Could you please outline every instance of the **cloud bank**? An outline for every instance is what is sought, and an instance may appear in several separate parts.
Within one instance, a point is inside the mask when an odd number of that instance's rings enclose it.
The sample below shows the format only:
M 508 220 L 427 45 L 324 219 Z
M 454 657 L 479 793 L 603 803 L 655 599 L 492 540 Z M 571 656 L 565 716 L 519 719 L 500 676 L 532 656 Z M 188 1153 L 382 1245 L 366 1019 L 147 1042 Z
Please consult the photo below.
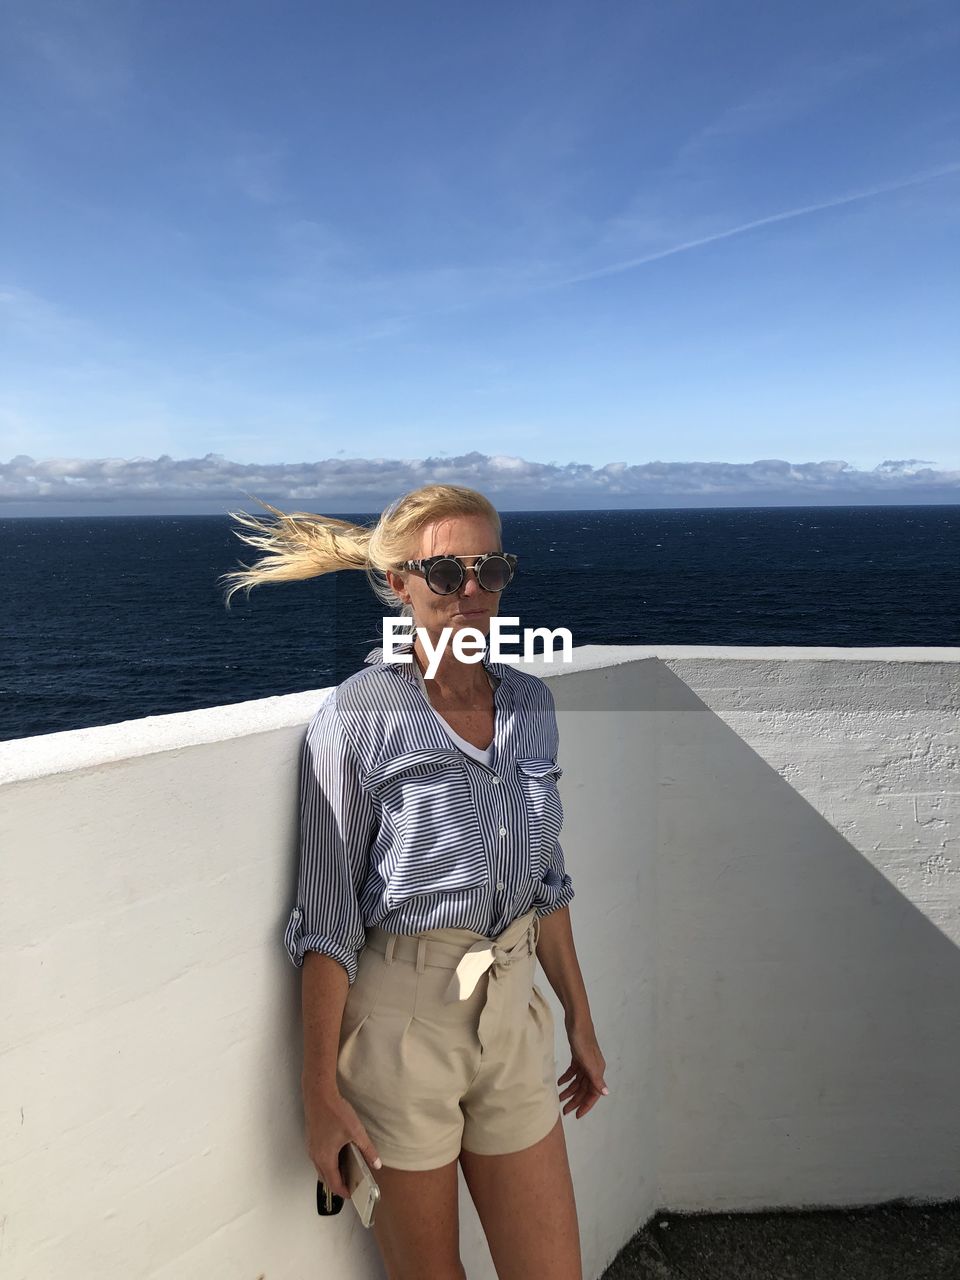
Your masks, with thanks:
M 0 515 L 129 513 L 221 511 L 250 508 L 251 495 L 293 509 L 356 512 L 378 509 L 404 491 L 431 482 L 461 483 L 480 490 L 505 509 L 555 509 L 687 506 L 960 502 L 960 471 L 937 471 L 933 462 L 917 459 L 885 460 L 871 470 L 860 470 L 841 460 L 794 463 L 777 458 L 745 463 L 707 462 L 612 462 L 600 467 L 576 463 L 543 463 L 506 455 L 487 455 L 473 450 L 462 455 L 419 459 L 341 458 L 285 464 L 242 464 L 215 453 L 192 459 L 156 458 L 42 459 L 19 455 L 0 465 Z

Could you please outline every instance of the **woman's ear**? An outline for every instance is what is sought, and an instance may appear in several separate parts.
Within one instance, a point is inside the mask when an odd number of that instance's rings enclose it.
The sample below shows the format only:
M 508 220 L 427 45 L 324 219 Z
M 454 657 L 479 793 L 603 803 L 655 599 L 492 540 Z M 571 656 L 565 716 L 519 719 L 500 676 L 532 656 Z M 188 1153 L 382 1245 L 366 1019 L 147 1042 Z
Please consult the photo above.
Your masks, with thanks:
M 405 589 L 405 580 L 403 576 L 392 570 L 388 569 L 386 575 L 388 584 L 393 591 L 404 604 L 411 604 L 411 599 L 409 594 Z

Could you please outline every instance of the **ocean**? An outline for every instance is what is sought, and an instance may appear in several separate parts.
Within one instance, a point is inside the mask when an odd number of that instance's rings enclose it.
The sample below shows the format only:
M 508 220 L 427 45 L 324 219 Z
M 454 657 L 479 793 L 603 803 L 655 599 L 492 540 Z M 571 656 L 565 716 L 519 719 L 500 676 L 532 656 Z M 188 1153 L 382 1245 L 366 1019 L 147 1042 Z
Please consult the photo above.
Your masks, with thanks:
M 382 609 L 362 573 L 350 570 L 300 583 L 259 586 L 226 609 L 217 577 L 259 554 L 234 536 L 228 515 L 190 516 L 0 518 L 5 595 L 0 634 L 0 739 L 7 740 L 326 687 L 359 670 L 369 649 L 380 643 Z M 518 574 L 501 596 L 500 613 L 520 617 L 519 627 L 568 627 L 575 644 L 828 646 L 955 646 L 960 644 L 960 505 L 862 506 L 503 512 L 503 547 L 519 556 Z M 356 513 L 349 517 L 368 523 L 375 513 Z

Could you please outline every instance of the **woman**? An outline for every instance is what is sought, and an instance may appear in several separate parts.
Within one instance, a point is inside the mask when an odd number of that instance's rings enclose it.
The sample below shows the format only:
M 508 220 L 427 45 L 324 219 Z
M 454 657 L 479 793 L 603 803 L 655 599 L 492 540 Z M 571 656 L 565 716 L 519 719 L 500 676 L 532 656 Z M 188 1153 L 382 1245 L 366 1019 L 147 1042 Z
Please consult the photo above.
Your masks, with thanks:
M 582 1280 L 579 1233 L 560 1110 L 584 1116 L 608 1089 L 568 917 L 573 890 L 557 837 L 562 821 L 554 702 L 546 681 L 507 663 L 461 663 L 448 642 L 433 679 L 425 679 L 427 654 L 418 636 L 401 647 L 410 663 L 386 663 L 378 649 L 328 696 L 308 726 L 301 761 L 300 873 L 283 940 L 292 961 L 302 969 L 304 1056 L 302 1083 L 308 1150 L 319 1176 L 337 1195 L 346 1196 L 337 1155 L 353 1139 L 375 1172 L 382 1193 L 373 1228 L 389 1277 L 466 1280 L 459 1253 L 458 1160 L 485 1231 L 499 1280 Z M 486 636 L 516 561 L 502 552 L 500 517 L 484 495 L 459 485 L 427 485 L 391 503 L 372 530 L 322 516 L 276 513 L 276 525 L 231 512 L 258 535 L 236 535 L 268 553 L 246 572 L 226 575 L 236 589 L 350 568 L 364 569 L 379 598 L 439 643 L 441 629 L 475 628 Z M 537 958 L 563 1005 L 572 1061 L 556 1081 L 553 1018 L 533 978 Z

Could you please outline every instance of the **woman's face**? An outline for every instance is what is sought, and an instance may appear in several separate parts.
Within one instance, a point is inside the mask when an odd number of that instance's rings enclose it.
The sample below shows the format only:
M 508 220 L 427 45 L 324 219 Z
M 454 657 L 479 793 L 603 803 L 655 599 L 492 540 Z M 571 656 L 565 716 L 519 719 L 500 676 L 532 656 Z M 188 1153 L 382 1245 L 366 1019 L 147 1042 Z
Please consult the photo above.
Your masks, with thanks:
M 455 632 L 469 626 L 475 628 L 485 635 L 489 632 L 490 618 L 498 613 L 501 592 L 487 592 L 478 584 L 475 572 L 468 571 L 458 592 L 444 596 L 434 593 L 420 574 L 388 571 L 388 580 L 399 597 L 413 606 L 413 626 L 426 628 L 435 643 L 442 628 L 450 626 Z M 463 558 L 469 567 L 480 554 L 503 550 L 499 539 L 490 521 L 481 516 L 456 516 L 436 521 L 422 529 L 419 546 L 411 551 L 409 559 L 424 559 L 438 555 L 455 555 Z

